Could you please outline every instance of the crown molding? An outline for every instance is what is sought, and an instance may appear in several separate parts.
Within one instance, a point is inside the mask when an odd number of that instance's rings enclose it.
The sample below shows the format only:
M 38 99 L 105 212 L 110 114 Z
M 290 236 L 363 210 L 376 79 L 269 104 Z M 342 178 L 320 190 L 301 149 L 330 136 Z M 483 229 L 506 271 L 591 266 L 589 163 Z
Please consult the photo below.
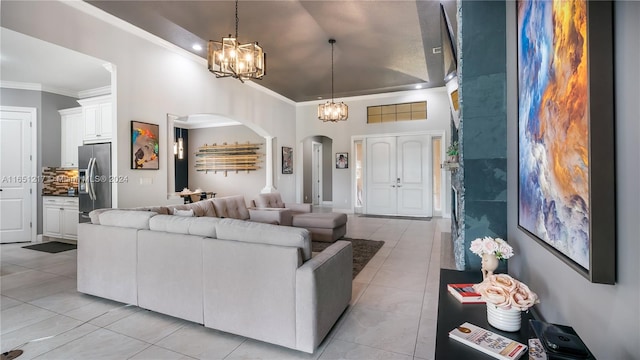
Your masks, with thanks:
M 342 101 L 346 103 L 348 101 L 359 101 L 375 99 L 388 98 L 394 98 L 406 96 L 424 96 L 431 92 L 446 92 L 446 86 L 437 87 L 422 89 L 410 90 L 402 91 L 388 92 L 366 95 L 360 95 L 358 96 L 334 98 L 333 101 L 338 102 Z M 325 99 L 315 100 L 295 103 L 297 107 L 322 104 L 332 99 L 327 98 Z
M 77 99 L 81 99 L 105 95 L 109 95 L 111 92 L 111 85 L 98 88 L 83 90 L 78 92 L 66 89 L 52 87 L 36 83 L 17 82 L 9 81 L 0 81 L 0 88 L 8 88 L 13 89 L 34 91 L 43 92 L 47 92 L 70 97 Z
M 111 85 L 107 85 L 102 87 L 91 89 L 80 91 L 77 94 L 77 98 L 81 99 L 111 94 Z
M 246 81 L 245 84 L 257 90 L 265 93 L 269 95 L 287 103 L 294 106 L 298 103 L 284 96 L 265 87 L 253 81 Z
M 74 98 L 78 98 L 78 93 L 67 89 L 57 88 L 36 83 L 15 82 L 11 81 L 0 81 L 0 88 L 9 88 L 13 89 L 34 91 L 45 92 L 53 93 Z

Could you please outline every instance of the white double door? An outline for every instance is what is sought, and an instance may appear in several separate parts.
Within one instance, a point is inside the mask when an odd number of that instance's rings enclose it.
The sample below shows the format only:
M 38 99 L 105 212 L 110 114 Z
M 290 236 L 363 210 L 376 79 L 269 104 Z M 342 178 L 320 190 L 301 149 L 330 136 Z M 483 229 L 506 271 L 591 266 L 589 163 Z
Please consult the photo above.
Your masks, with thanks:
M 366 139 L 366 174 L 365 178 L 366 190 L 365 212 L 369 214 L 426 217 L 432 216 L 432 202 L 433 197 L 430 171 L 431 167 L 431 135 L 405 135 L 403 136 L 371 137 Z

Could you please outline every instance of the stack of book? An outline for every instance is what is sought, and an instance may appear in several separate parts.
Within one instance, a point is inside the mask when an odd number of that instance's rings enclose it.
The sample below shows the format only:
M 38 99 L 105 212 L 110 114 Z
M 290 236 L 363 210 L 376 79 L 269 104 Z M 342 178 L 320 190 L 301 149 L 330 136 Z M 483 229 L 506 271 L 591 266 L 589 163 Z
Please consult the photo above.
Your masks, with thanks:
M 462 303 L 467 304 L 481 304 L 485 303 L 480 294 L 476 292 L 473 288 L 473 284 L 448 284 L 447 287 L 448 291 L 458 300 Z
M 466 322 L 449 332 L 449 337 L 495 358 L 503 360 L 514 360 L 520 358 L 527 350 L 527 346 L 521 343 Z

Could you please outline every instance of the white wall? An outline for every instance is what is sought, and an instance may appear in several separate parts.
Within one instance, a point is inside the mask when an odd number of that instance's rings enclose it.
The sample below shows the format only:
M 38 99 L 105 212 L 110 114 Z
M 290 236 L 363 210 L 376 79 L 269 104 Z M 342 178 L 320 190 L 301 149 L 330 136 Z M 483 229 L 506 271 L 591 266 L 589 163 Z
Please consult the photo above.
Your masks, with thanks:
M 301 103 L 297 104 L 296 121 L 296 141 L 300 147 L 300 141 L 310 136 L 325 135 L 333 140 L 332 148 L 334 154 L 338 152 L 349 152 L 350 162 L 356 161 L 352 157 L 351 136 L 396 133 L 407 133 L 423 131 L 439 131 L 445 133 L 445 142 L 450 138 L 450 122 L 451 116 L 446 89 L 441 87 L 436 88 L 349 98 L 335 99 L 336 102 L 343 101 L 349 106 L 349 117 L 347 121 L 335 123 L 329 122 L 325 123 L 317 119 L 317 106 L 321 101 Z M 372 124 L 366 124 L 367 106 L 413 102 L 427 100 L 427 120 Z M 352 210 L 352 201 L 354 197 L 352 193 L 352 179 L 353 171 L 337 170 L 333 166 L 333 208 Z M 450 179 L 447 175 L 447 180 L 442 189 L 448 194 L 445 204 L 449 204 Z M 302 194 L 301 181 L 297 187 L 298 200 Z M 448 213 L 448 206 L 443 213 Z
M 189 146 L 188 150 L 189 162 L 189 188 L 194 191 L 197 187 L 207 191 L 217 192 L 217 197 L 235 195 L 243 195 L 247 204 L 258 195 L 265 185 L 265 157 L 263 156 L 259 165 L 260 169 L 253 171 L 228 172 L 226 177 L 223 171 L 215 173 L 211 171 L 207 173 L 195 170 L 196 158 L 195 154 L 200 146 L 217 144 L 221 145 L 226 142 L 227 144 L 242 143 L 248 142 L 265 144 L 265 139 L 243 125 L 234 126 L 196 129 L 189 130 Z M 264 155 L 266 152 L 264 146 L 258 151 Z
M 279 142 L 289 146 L 295 142 L 295 105 L 286 99 L 258 90 L 256 86 L 241 83 L 233 78 L 218 79 L 206 69 L 206 62 L 172 46 L 164 47 L 123 30 L 132 27 L 84 2 L 63 3 L 56 1 L 23 2 L 11 1 L 2 3 L 1 26 L 113 63 L 116 68 L 115 88 L 117 112 L 115 116 L 117 126 L 114 155 L 117 162 L 116 175 L 128 177 L 128 183 L 118 184 L 118 207 L 127 207 L 167 203 L 167 173 L 165 156 L 169 155 L 170 145 L 167 138 L 166 113 L 185 115 L 197 113 L 208 113 L 219 114 L 246 124 L 254 129 L 261 129 L 265 135 L 277 136 Z M 149 171 L 131 170 L 129 161 L 130 145 L 130 120 L 160 124 L 160 140 L 167 152 L 161 152 L 160 171 Z M 276 180 L 275 187 L 292 188 L 291 181 L 286 181 L 281 187 Z M 152 181 L 149 185 L 140 185 L 141 178 Z M 107 23 L 102 19 L 109 19 L 118 26 Z
M 529 285 L 542 298 L 538 307 L 547 322 L 572 325 L 598 359 L 637 359 L 640 353 L 640 250 L 639 234 L 640 194 L 637 188 L 640 175 L 640 123 L 637 118 L 640 113 L 640 91 L 638 87 L 640 80 L 638 61 L 640 57 L 640 21 L 640 2 L 616 1 L 614 5 L 614 28 L 616 159 L 617 281 L 615 285 L 604 285 L 591 283 L 517 228 L 517 147 L 516 82 L 515 35 L 513 31 L 507 31 L 508 83 L 507 99 L 509 124 L 508 135 L 508 239 L 513 246 L 516 256 L 509 260 L 509 272 Z M 507 29 L 515 29 L 515 4 L 507 1 Z

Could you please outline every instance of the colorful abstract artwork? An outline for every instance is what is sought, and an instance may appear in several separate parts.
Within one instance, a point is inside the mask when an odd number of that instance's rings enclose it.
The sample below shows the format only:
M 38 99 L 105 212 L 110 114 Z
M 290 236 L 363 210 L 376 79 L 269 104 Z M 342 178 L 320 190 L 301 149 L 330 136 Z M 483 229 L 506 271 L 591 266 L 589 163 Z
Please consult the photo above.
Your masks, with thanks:
M 518 227 L 571 267 L 593 282 L 614 284 L 616 276 L 615 137 L 614 114 L 612 2 L 579 0 L 518 0 L 517 5 L 518 118 Z
M 590 227 L 589 138 L 589 90 L 587 20 L 587 1 L 560 1 L 518 1 L 518 17 L 519 175 L 519 225 L 567 256 L 588 271 L 590 264 Z
M 155 170 L 159 170 L 159 160 L 158 156 L 159 152 L 159 125 L 146 123 L 135 121 L 131 121 L 131 169 Z

